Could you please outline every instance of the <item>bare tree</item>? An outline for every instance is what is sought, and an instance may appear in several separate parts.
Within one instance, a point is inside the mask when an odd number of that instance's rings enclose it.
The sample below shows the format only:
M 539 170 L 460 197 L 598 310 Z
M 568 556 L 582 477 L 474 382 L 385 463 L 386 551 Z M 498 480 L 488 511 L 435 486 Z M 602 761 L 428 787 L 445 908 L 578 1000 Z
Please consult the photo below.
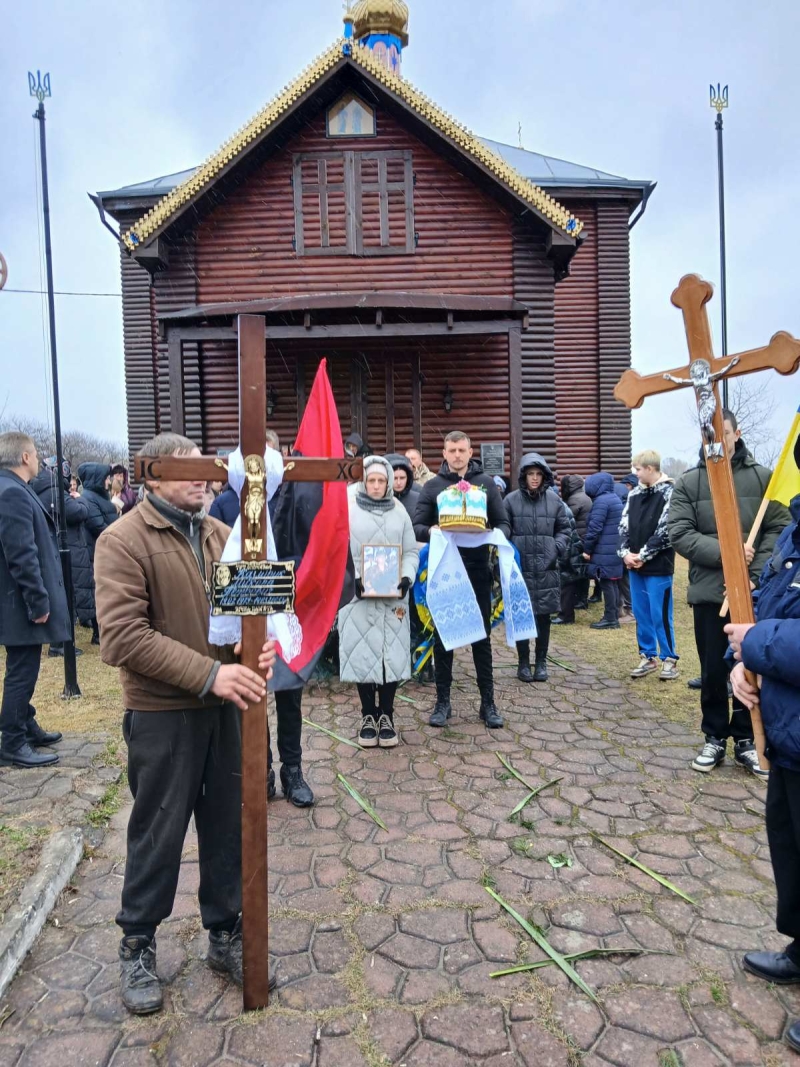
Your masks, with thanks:
M 776 399 L 762 375 L 746 375 L 731 379 L 729 386 L 729 406 L 736 418 L 744 440 L 749 450 L 759 462 L 771 468 L 779 456 L 783 442 L 775 426 Z
M 128 460 L 127 448 L 124 443 L 103 439 L 82 431 L 65 431 L 62 435 L 62 445 L 64 458 L 75 472 L 82 462 L 96 462 L 111 465 L 119 463 L 127 464 Z M 25 433 L 33 439 L 39 454 L 42 458 L 54 455 L 56 450 L 54 434 L 48 425 L 32 418 L 11 415 L 0 420 L 0 432 L 17 431 Z
M 673 457 L 667 457 L 662 460 L 661 466 L 662 472 L 672 479 L 676 479 L 688 470 L 689 464 L 685 461 L 681 459 Z

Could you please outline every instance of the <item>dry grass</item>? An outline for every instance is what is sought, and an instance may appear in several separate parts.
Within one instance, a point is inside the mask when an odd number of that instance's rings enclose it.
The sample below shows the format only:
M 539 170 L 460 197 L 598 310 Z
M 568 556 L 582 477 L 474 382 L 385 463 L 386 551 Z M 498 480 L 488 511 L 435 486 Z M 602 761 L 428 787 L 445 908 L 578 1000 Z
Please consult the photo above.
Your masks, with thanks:
M 603 669 L 612 677 L 625 681 L 637 696 L 648 701 L 668 719 L 698 728 L 700 719 L 699 693 L 688 689 L 685 682 L 701 673 L 695 645 L 692 612 L 686 601 L 688 578 L 688 563 L 677 556 L 674 593 L 676 642 L 680 660 L 680 679 L 663 683 L 654 675 L 641 679 L 629 679 L 630 670 L 637 665 L 639 659 L 635 625 L 624 625 L 617 631 L 592 631 L 588 625 L 602 617 L 602 605 L 589 605 L 589 611 L 576 612 L 576 626 L 554 627 L 552 639 L 556 644 L 571 651 L 586 662 Z
M 91 631 L 78 627 L 76 631 L 77 645 L 85 652 L 77 661 L 78 679 L 82 694 L 80 699 L 66 701 L 61 696 L 64 685 L 64 661 L 60 658 L 48 659 L 46 646 L 43 653 L 42 666 L 34 699 L 39 723 L 46 729 L 68 733 L 89 735 L 121 731 L 123 709 L 118 671 L 102 664 L 98 647 L 90 645 Z M 5 652 L 0 647 L 0 673 L 5 671 Z

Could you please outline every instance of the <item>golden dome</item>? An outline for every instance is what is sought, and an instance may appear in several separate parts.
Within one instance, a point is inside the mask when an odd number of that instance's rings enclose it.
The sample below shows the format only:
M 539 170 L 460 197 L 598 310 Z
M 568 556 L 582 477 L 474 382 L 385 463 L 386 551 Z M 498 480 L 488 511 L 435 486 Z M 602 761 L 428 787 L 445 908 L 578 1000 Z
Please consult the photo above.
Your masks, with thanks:
M 354 21 L 354 31 L 356 39 L 361 39 L 372 34 L 393 34 L 399 38 L 403 47 L 408 45 L 408 29 L 409 9 L 404 0 L 358 0 L 349 13 Z

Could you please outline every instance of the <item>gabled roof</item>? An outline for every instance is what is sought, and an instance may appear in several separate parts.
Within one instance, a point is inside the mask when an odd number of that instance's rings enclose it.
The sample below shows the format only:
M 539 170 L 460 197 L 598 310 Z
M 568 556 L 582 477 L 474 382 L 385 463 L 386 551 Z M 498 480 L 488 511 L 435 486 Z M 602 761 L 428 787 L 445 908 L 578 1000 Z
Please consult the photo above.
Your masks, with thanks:
M 166 194 L 132 227 L 122 235 L 123 244 L 132 252 L 151 241 L 212 185 L 223 170 L 243 156 L 267 133 L 278 125 L 299 99 L 326 79 L 335 68 L 351 64 L 378 82 L 390 93 L 398 98 L 428 125 L 454 144 L 469 159 L 484 169 L 526 206 L 564 236 L 574 240 L 581 233 L 582 223 L 536 184 L 520 173 L 497 151 L 443 111 L 409 83 L 384 67 L 370 49 L 352 41 L 344 39 L 336 42 L 206 161 Z

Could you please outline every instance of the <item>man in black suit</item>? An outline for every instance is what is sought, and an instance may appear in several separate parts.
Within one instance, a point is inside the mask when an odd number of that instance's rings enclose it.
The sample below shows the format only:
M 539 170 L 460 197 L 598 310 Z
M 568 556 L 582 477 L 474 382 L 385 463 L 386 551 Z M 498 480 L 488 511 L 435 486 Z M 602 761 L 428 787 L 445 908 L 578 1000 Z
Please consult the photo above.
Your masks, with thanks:
M 42 645 L 58 644 L 71 638 L 71 628 L 54 521 L 28 484 L 38 473 L 39 463 L 35 443 L 25 433 L 0 433 L 0 606 L 0 643 L 6 648 L 6 665 L 0 716 L 0 766 L 37 767 L 57 763 L 57 753 L 36 751 L 37 747 L 52 746 L 61 740 L 62 734 L 45 732 L 37 723 L 31 702 L 39 673 Z

